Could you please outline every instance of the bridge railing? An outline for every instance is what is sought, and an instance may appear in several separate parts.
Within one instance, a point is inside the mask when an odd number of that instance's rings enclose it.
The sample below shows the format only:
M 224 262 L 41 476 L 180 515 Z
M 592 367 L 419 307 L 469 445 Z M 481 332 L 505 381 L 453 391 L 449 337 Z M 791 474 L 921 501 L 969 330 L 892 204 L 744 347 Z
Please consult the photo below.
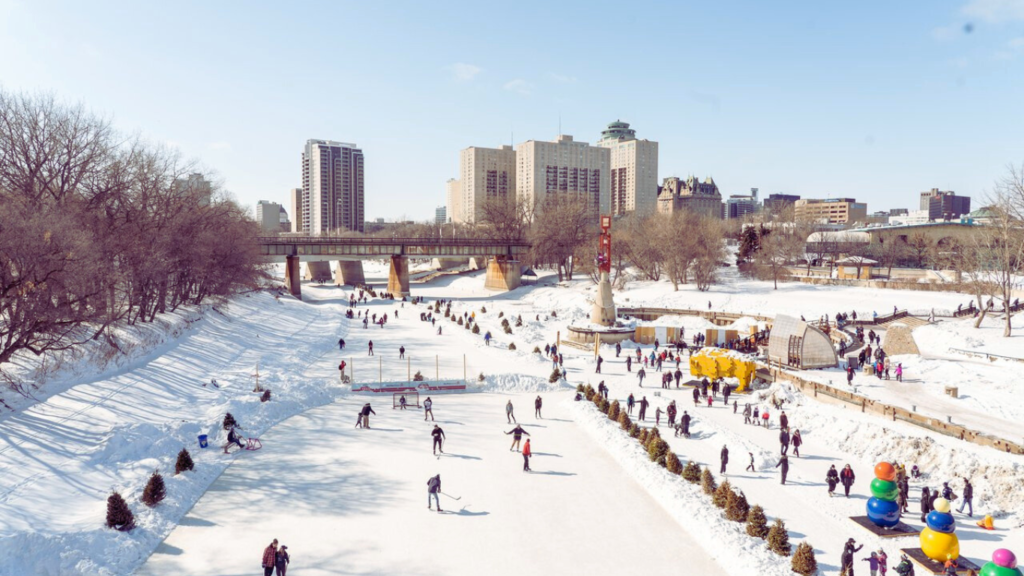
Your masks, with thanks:
M 530 247 L 531 243 L 520 240 L 506 241 L 476 238 L 407 238 L 365 237 L 335 237 L 313 236 L 258 236 L 256 239 L 258 244 L 273 245 L 314 244 L 329 245 L 394 245 L 398 244 L 436 246 L 507 246 Z

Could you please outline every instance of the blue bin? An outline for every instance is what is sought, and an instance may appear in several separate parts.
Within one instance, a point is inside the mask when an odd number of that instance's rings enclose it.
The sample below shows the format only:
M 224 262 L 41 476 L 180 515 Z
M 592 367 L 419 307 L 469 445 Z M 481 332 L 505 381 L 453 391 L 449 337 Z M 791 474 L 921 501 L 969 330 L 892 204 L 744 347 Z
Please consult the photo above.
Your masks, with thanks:
M 207 448 L 208 446 L 208 435 L 204 434 L 198 436 L 198 439 L 200 448 Z

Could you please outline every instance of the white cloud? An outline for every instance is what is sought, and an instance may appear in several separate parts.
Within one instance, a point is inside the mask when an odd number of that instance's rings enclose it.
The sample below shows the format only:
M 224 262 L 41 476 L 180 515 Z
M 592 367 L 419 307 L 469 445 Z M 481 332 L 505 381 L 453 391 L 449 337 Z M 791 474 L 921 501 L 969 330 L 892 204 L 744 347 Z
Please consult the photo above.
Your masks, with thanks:
M 229 142 L 223 141 L 215 141 L 207 144 L 207 148 L 210 150 L 225 151 L 229 150 L 232 148 Z
M 464 63 L 459 62 L 446 67 L 454 76 L 457 81 L 470 81 L 482 71 L 482 68 L 472 64 Z
M 525 96 L 531 95 L 534 88 L 533 84 L 521 78 L 517 78 L 505 83 L 502 87 L 506 90 L 515 92 Z
M 565 84 L 577 82 L 577 77 L 573 76 L 564 75 L 556 73 L 549 73 L 548 76 L 556 82 Z
M 969 16 L 978 18 L 991 23 L 995 23 L 1020 20 L 1024 20 L 1024 0 L 971 0 L 962 8 L 962 12 Z
M 956 38 L 960 29 L 955 26 L 943 26 L 932 29 L 931 34 L 932 38 L 938 41 L 948 41 Z

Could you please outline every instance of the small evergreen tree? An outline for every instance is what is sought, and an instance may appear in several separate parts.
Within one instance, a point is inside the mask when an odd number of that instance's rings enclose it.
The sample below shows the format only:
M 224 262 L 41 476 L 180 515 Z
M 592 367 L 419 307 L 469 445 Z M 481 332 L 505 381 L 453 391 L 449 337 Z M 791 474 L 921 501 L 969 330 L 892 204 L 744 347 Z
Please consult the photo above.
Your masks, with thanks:
M 632 423 L 626 410 L 620 410 L 618 419 L 621 429 L 628 432 L 629 428 Z
M 729 498 L 732 491 L 730 481 L 726 480 L 718 486 L 712 499 L 713 503 L 716 507 L 725 509 Z
M 486 313 L 487 311 L 486 307 L 484 306 L 482 306 L 481 309 L 481 313 Z
M 798 546 L 793 556 L 791 565 L 793 572 L 806 576 L 812 576 L 818 572 L 817 563 L 814 554 L 813 547 L 806 542 L 802 542 Z
M 485 381 L 485 377 L 483 372 L 481 372 L 478 377 L 478 381 L 480 382 L 484 382 Z
M 648 455 L 652 462 L 666 462 L 667 464 L 666 458 L 669 451 L 669 444 L 659 437 L 655 436 L 653 440 L 649 439 L 648 446 Z
M 736 522 L 746 522 L 749 513 L 750 507 L 743 492 L 739 490 L 734 490 L 729 496 L 726 505 L 726 518 Z
M 746 521 L 746 531 L 748 535 L 762 539 L 766 538 L 769 532 L 767 521 L 763 508 L 758 505 L 754 505 L 749 512 Z
M 162 476 L 155 470 L 144 489 L 141 499 L 143 503 L 150 507 L 155 506 L 166 497 L 166 488 Z
M 517 317 L 515 324 L 516 327 L 522 327 L 523 323 L 522 317 L 521 315 Z
M 475 334 L 479 334 L 480 332 L 480 330 L 478 324 L 474 324 L 471 330 L 472 333 Z
M 649 431 L 646 441 L 644 444 L 645 449 L 649 449 L 651 443 L 653 443 L 655 439 L 660 439 L 660 430 L 656 427 L 652 427 Z
M 509 325 L 505 325 L 503 328 L 504 333 L 509 334 L 509 335 L 513 334 L 511 327 Z
M 581 383 L 577 385 L 576 390 L 578 392 L 582 394 L 585 392 L 585 386 Z
M 108 498 L 107 503 L 106 526 L 119 531 L 129 531 L 135 527 L 134 516 L 124 499 L 118 492 L 114 491 Z
M 777 518 L 769 530 L 767 538 L 769 549 L 782 556 L 789 556 L 791 552 L 791 546 L 789 542 L 788 533 L 781 518 Z
M 260 401 L 265 403 L 266 402 L 270 401 L 271 397 L 271 392 L 269 389 L 265 389 L 262 395 L 261 396 Z
M 645 428 L 640 431 L 639 441 L 641 445 L 646 446 L 649 433 L 648 429 Z
M 639 438 L 641 432 L 639 427 L 636 423 L 632 423 L 629 429 L 629 433 L 630 437 L 635 439 Z
M 223 420 L 223 429 L 228 430 L 233 427 L 237 426 L 237 422 L 234 416 L 229 412 L 227 412 Z
M 418 370 L 413 376 L 413 381 L 424 381 L 425 377 L 422 375 L 421 371 Z
M 458 317 L 457 322 L 458 325 L 461 326 L 463 325 L 463 319 L 462 317 Z
M 498 318 L 502 318 L 504 315 L 503 311 L 499 311 Z M 507 319 L 503 321 L 503 322 L 507 323 Z
M 619 417 L 620 410 L 620 406 L 617 400 L 611 403 L 607 412 L 609 420 L 617 421 Z
M 602 413 L 607 414 L 610 409 L 610 404 L 607 399 L 600 395 L 597 395 L 600 399 L 597 405 L 598 408 Z
M 699 465 L 695 462 L 691 460 L 684 467 L 681 476 L 691 484 L 695 484 L 701 481 L 701 470 Z
M 555 367 L 549 377 L 549 383 L 555 383 L 559 380 L 561 376 L 559 370 Z M 587 398 L 590 399 L 589 395 Z
M 717 488 L 717 484 L 709 468 L 704 468 L 701 473 L 701 483 L 703 492 L 707 495 L 713 495 Z
M 194 469 L 194 463 L 187 449 L 183 448 L 178 454 L 175 466 L 175 473 L 176 475 L 184 471 L 190 471 Z
M 681 474 L 683 470 L 683 467 L 676 454 L 672 451 L 668 451 L 666 458 L 666 469 L 671 473 L 675 475 Z
M 537 346 L 535 346 L 532 352 L 536 354 L 540 354 L 541 353 L 541 349 Z
M 516 346 L 513 342 L 508 345 L 508 350 L 512 350 L 513 351 L 517 350 Z

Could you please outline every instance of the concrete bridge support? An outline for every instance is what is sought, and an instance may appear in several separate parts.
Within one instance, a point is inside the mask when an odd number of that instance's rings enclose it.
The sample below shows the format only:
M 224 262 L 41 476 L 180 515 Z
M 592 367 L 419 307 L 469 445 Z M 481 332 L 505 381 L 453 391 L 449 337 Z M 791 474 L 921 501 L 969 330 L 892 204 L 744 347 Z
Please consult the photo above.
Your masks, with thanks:
M 485 288 L 492 290 L 512 290 L 520 286 L 521 282 L 520 262 L 515 260 L 506 260 L 501 258 L 493 257 L 488 261 L 485 279 Z
M 285 284 L 289 292 L 296 298 L 301 299 L 301 287 L 300 264 L 300 258 L 297 256 L 287 256 L 285 264 Z
M 331 272 L 329 262 L 321 261 L 311 261 L 306 263 L 306 274 L 303 278 L 308 281 L 331 281 Z
M 356 286 L 365 284 L 365 279 L 362 261 L 346 261 L 340 260 L 336 262 L 335 277 L 335 284 L 339 286 L 345 285 Z
M 486 259 L 481 257 L 469 257 L 468 268 L 470 270 L 476 270 L 483 269 L 486 265 Z
M 464 260 L 456 258 L 433 258 L 431 264 L 432 268 L 436 270 L 448 270 L 464 264 Z
M 390 265 L 387 291 L 392 294 L 395 298 L 401 298 L 409 295 L 409 269 L 408 258 L 404 256 L 392 256 Z

